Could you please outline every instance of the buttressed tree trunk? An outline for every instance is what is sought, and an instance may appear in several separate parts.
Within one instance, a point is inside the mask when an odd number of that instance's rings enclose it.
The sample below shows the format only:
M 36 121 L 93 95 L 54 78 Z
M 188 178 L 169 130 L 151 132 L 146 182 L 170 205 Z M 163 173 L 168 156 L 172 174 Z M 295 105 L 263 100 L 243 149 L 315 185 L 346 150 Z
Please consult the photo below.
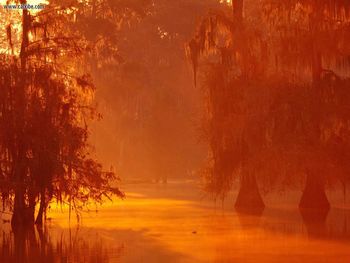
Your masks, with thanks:
M 236 201 L 235 206 L 237 210 L 246 211 L 258 212 L 263 210 L 265 206 L 259 190 L 255 175 L 251 173 L 244 173 L 246 174 L 242 175 L 239 192 Z
M 249 212 L 262 212 L 265 206 L 259 190 L 255 175 L 248 171 L 243 171 L 243 176 L 242 174 L 240 185 L 240 189 L 236 201 L 235 206 L 237 210 Z M 234 29 L 239 31 L 242 30 L 244 0 L 232 0 L 233 16 L 234 25 Z M 242 158 L 245 159 L 246 151 L 246 146 L 243 141 Z M 243 55 L 243 50 L 238 51 Z
M 325 184 L 324 180 L 322 176 L 322 172 L 314 167 L 310 169 L 307 169 L 306 174 L 307 174 L 306 183 L 299 205 L 299 208 L 304 209 L 314 209 L 328 211 L 330 207 L 330 204 L 326 195 L 325 190 Z M 314 88 L 318 89 L 320 84 L 323 67 L 322 62 L 322 56 L 316 44 L 317 43 L 313 43 L 311 52 L 312 56 L 312 81 Z M 312 18 L 311 29 L 312 39 L 318 39 L 319 35 L 320 21 L 322 21 L 320 16 L 321 12 L 315 12 L 315 16 Z
M 299 208 L 304 209 L 326 210 L 328 211 L 330 207 L 330 204 L 326 195 L 325 190 L 325 185 L 324 181 L 316 172 L 312 171 L 308 171 L 307 173 L 306 184 L 299 204 Z

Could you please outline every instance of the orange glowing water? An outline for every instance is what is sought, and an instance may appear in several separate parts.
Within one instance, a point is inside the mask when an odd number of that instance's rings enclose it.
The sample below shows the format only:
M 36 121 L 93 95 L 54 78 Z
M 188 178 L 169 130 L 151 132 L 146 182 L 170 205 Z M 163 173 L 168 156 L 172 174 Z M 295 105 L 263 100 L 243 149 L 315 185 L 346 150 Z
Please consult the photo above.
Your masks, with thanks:
M 261 216 L 245 215 L 239 214 L 230 209 L 224 209 L 200 198 L 200 191 L 196 190 L 194 182 L 174 182 L 167 185 L 145 184 L 132 184 L 123 186 L 127 191 L 127 199 L 123 201 L 116 200 L 112 203 L 107 204 L 97 212 L 93 211 L 85 214 L 78 228 L 73 219 L 69 228 L 68 215 L 57 208 L 51 208 L 49 225 L 48 230 L 50 242 L 54 244 L 61 240 L 60 246 L 54 246 L 57 255 L 64 252 L 57 248 L 65 245 L 66 249 L 71 248 L 72 252 L 64 254 L 68 262 L 208 262 L 328 262 L 350 262 L 350 231 L 347 227 L 350 220 L 350 211 L 345 209 L 333 209 L 325 222 L 304 223 L 298 210 L 292 207 L 271 207 L 266 209 Z

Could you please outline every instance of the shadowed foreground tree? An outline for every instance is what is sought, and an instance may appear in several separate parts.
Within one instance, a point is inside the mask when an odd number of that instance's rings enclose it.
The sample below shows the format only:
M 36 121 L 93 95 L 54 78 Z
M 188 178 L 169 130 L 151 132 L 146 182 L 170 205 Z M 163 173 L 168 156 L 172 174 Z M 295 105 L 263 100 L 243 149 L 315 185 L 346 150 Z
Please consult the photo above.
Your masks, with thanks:
M 88 122 L 99 117 L 93 104 L 94 87 L 88 75 L 77 70 L 75 61 L 86 52 L 87 41 L 64 25 L 74 18 L 70 9 L 48 4 L 48 10 L 33 14 L 24 9 L 19 15 L 20 20 L 15 21 L 21 26 L 21 34 L 13 36 L 10 24 L 7 31 L 8 49 L 1 54 L 0 103 L 0 132 L 2 199 L 4 206 L 13 210 L 12 223 L 14 227 L 34 224 L 35 207 L 40 197 L 40 205 L 36 222 L 41 224 L 47 206 L 53 198 L 62 203 L 67 203 L 77 212 L 91 201 L 100 202 L 114 194 L 122 198 L 123 194 L 117 187 L 112 187 L 111 183 L 117 178 L 113 172 L 105 172 L 100 164 L 90 155 L 91 148 L 88 143 Z M 13 44 L 15 38 L 20 40 Z

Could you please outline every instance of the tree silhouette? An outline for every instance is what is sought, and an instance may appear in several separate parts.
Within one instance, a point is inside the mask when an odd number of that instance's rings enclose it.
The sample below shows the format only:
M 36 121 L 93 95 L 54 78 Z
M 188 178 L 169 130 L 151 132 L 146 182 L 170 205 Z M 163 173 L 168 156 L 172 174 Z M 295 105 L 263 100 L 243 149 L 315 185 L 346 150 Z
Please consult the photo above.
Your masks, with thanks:
M 207 80 L 208 127 L 207 134 L 212 154 L 212 167 L 205 173 L 208 183 L 208 189 L 222 198 L 230 191 L 232 184 L 238 178 L 240 182 L 240 188 L 236 202 L 236 208 L 263 208 L 264 204 L 259 191 L 256 179 L 257 166 L 257 159 L 266 145 L 265 135 L 266 123 L 264 122 L 269 99 L 265 89 L 260 84 L 264 69 L 259 62 L 264 57 L 263 49 L 265 45 L 258 28 L 253 24 L 243 18 L 243 1 L 234 1 L 232 6 L 233 10 L 233 20 L 228 14 L 215 12 L 209 14 L 201 23 L 196 36 L 189 44 L 189 52 L 196 78 L 196 74 L 200 57 L 205 56 L 215 57 L 213 69 L 209 69 Z
M 347 61 L 349 49 L 342 44 L 349 40 L 349 5 L 343 1 L 303 1 L 297 2 L 267 1 L 265 6 L 267 18 L 271 27 L 271 35 L 277 45 L 273 45 L 275 56 L 275 68 L 285 79 L 284 91 L 289 95 L 279 96 L 276 101 L 280 108 L 276 130 L 283 140 L 275 143 L 282 145 L 299 158 L 288 159 L 302 172 L 307 175 L 305 188 L 299 204 L 300 208 L 329 208 L 329 202 L 325 194 L 325 183 L 340 179 L 344 185 L 347 169 L 341 161 L 343 155 L 347 154 L 346 145 L 348 130 L 348 111 L 344 99 L 348 97 L 347 86 L 349 82 L 349 65 Z M 301 159 L 308 160 L 300 163 Z M 283 126 L 282 130 L 278 130 Z
M 195 36 L 189 44 L 189 54 L 195 75 L 201 62 L 206 58 L 208 72 L 204 86 L 207 100 L 205 132 L 212 152 L 209 167 L 205 174 L 208 190 L 223 198 L 228 193 L 236 180 L 240 179 L 240 189 L 236 202 L 237 207 L 263 206 L 256 180 L 260 181 L 263 187 L 271 190 L 279 184 L 282 188 L 289 188 L 306 175 L 306 184 L 300 203 L 300 208 L 329 208 L 329 203 L 325 193 L 325 183 L 340 180 L 346 189 L 347 167 L 342 156 L 347 156 L 348 112 L 345 100 L 348 96 L 348 48 L 345 44 L 349 37 L 349 5 L 343 1 L 272 1 L 266 0 L 255 6 L 239 1 L 233 1 L 233 19 L 225 13 L 213 12 L 203 19 Z
M 13 207 L 12 226 L 33 225 L 35 208 L 40 196 L 40 205 L 36 222 L 41 225 L 43 215 L 52 197 L 61 202 L 67 202 L 77 212 L 90 201 L 101 202 L 112 195 L 123 197 L 123 193 L 116 187 L 112 187 L 111 183 L 117 178 L 113 172 L 105 172 L 102 167 L 90 154 L 91 148 L 88 143 L 89 132 L 88 125 L 90 121 L 99 117 L 93 102 L 94 87 L 89 76 L 77 68 L 76 60 L 87 52 L 88 41 L 69 27 L 69 23 L 74 23 L 74 17 L 69 6 L 65 8 L 54 3 L 46 10 L 32 15 L 25 8 L 17 22 L 21 27 L 20 44 L 14 47 L 12 39 L 11 29 L 9 25 L 7 37 L 11 52 L 2 54 L 1 86 L 2 92 L 0 103 L 1 107 L 0 121 L 1 125 L 1 177 L 4 182 L 2 197 L 4 204 Z M 26 4 L 25 0 L 20 4 Z

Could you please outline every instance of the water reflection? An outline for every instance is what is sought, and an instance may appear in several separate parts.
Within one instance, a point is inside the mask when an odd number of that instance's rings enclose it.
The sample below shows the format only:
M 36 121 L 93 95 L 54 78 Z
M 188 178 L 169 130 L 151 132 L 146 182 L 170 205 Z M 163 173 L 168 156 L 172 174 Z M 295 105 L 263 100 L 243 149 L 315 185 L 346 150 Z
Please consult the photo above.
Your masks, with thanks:
M 286 235 L 297 234 L 301 235 L 303 238 L 314 239 L 324 239 L 329 241 L 333 240 L 340 242 L 350 242 L 350 230 L 348 226 L 350 218 L 350 209 L 337 209 L 335 208 L 328 211 L 322 210 L 305 210 L 303 209 L 298 211 L 297 209 L 267 209 L 263 216 L 263 222 L 260 226 L 267 231 L 278 232 Z
M 307 229 L 308 236 L 314 238 L 319 238 L 328 237 L 327 225 L 326 224 L 327 217 L 329 213 L 329 209 L 300 209 L 300 213 L 304 223 Z
M 52 231 L 47 228 L 36 228 L 22 228 L 15 231 L 11 231 L 3 230 L 2 237 L 0 255 L 0 262 L 30 263 L 33 262 L 58 262 L 65 263 L 74 262 L 81 263 L 86 262 L 95 263 L 103 263 L 110 262 L 109 259 L 110 255 L 117 253 L 121 253 L 122 248 L 118 249 L 114 251 L 108 248 L 107 244 L 100 239 L 90 239 L 85 236 L 81 236 L 78 229 L 72 233 L 72 230 L 65 231 L 56 229 Z
M 5 263 L 96 263 L 137 262 L 185 262 L 182 255 L 166 248 L 154 239 L 146 236 L 146 230 L 141 231 L 114 229 L 84 228 L 68 229 L 63 229 L 57 226 L 52 226 L 43 229 L 38 227 L 27 229 L 21 229 L 14 231 L 6 227 L 2 229 L 2 236 L 0 240 L 0 262 Z
M 237 213 L 238 214 L 243 215 L 247 215 L 259 217 L 262 216 L 263 213 L 265 209 L 265 207 L 250 207 L 248 208 L 236 207 L 235 210 Z
M 242 262 L 305 262 L 309 263 L 330 262 L 350 262 L 350 226 L 350 209 L 331 209 L 328 213 L 300 211 L 295 207 L 268 207 L 261 213 L 241 213 L 234 211 L 233 207 L 223 210 L 212 203 L 200 199 L 192 186 L 187 189 L 181 185 L 170 185 L 165 189 L 150 185 L 133 186 L 127 199 L 122 202 L 116 202 L 105 207 L 97 213 L 86 215 L 83 220 L 83 226 L 76 228 L 69 228 L 66 215 L 52 211 L 50 215 L 54 219 L 46 229 L 32 229 L 13 233 L 8 223 L 0 224 L 2 235 L 0 242 L 0 263 L 25 262 L 37 263 L 42 262 L 102 262 L 138 262 L 177 262 L 181 263 Z

